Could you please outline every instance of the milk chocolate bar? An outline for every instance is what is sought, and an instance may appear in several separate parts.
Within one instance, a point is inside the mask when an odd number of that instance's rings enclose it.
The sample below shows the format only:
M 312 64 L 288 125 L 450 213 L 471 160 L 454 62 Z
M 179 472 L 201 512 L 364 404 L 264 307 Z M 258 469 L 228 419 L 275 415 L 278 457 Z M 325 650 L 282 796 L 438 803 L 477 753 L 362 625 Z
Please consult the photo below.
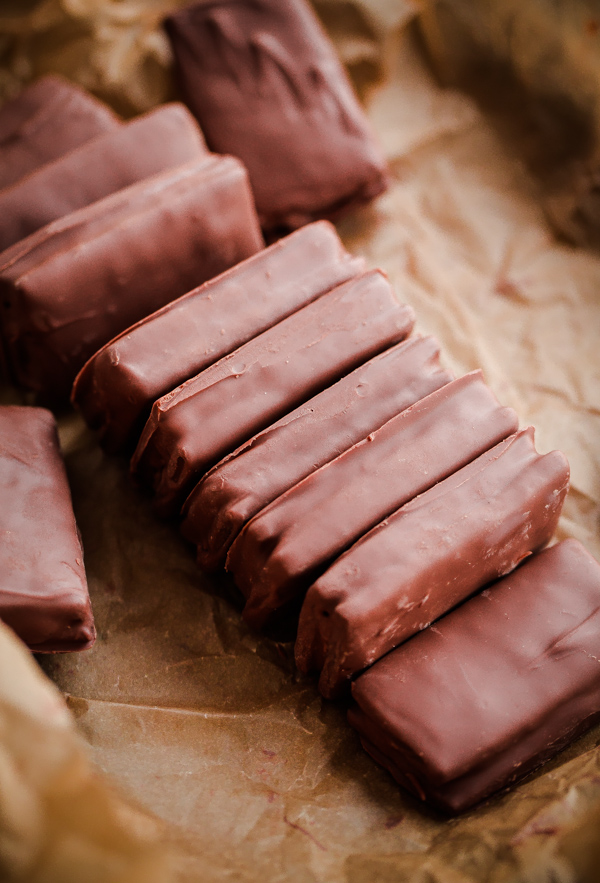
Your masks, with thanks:
M 265 228 L 297 227 L 320 217 L 331 217 L 356 204 L 369 201 L 386 187 L 386 166 L 346 74 L 313 11 L 304 0 L 211 0 L 175 12 L 165 23 L 175 56 L 176 72 L 184 99 L 199 121 L 212 150 L 239 156 L 248 168 L 261 222 Z
M 262 627 L 272 614 L 294 598 L 300 597 L 329 564 L 365 533 L 405 503 L 456 471 L 517 430 L 518 420 L 513 409 L 501 407 L 478 371 L 448 384 L 395 417 L 335 459 L 314 472 L 277 499 L 248 523 L 230 549 L 226 564 L 246 599 L 243 618 L 256 628 Z
M 0 509 L 0 616 L 33 650 L 45 652 L 85 649 L 94 643 L 95 632 L 88 592 L 81 545 L 75 521 L 67 478 L 59 447 L 55 420 L 50 412 L 40 408 L 5 406 L 0 408 L 0 483 L 2 502 Z
M 232 157 L 209 156 L 135 184 L 49 225 L 0 254 L 0 312 L 5 357 L 15 382 L 31 390 L 58 397 L 67 395 L 78 370 L 97 349 L 130 325 L 204 281 L 258 251 L 263 243 L 244 166 Z
M 212 469 L 192 491 L 183 508 L 184 519 L 181 526 L 182 534 L 197 545 L 197 561 L 205 570 L 214 570 L 225 563 L 226 553 L 244 525 L 263 508 L 313 471 L 336 457 L 401 411 L 450 381 L 453 376 L 439 365 L 439 344 L 432 338 L 414 337 L 391 348 L 354 371 L 254 437 Z
M 379 271 L 371 271 L 339 286 L 252 340 L 156 402 L 132 460 L 132 470 L 155 491 L 158 510 L 166 514 L 178 510 L 192 487 L 209 468 L 253 435 L 365 361 L 405 337 L 413 326 L 413 310 L 397 303 L 387 278 Z
M 0 188 L 8 187 L 36 169 L 106 132 L 115 130 L 119 125 L 119 119 L 107 106 L 65 79 L 55 75 L 47 75 L 28 86 L 16 97 L 0 107 Z
M 102 446 L 112 452 L 137 443 L 154 401 L 249 340 L 332 288 L 359 273 L 363 268 L 363 261 L 352 257 L 345 251 L 334 228 L 323 220 L 294 233 L 232 268 L 128 329 L 93 356 L 79 374 L 73 390 L 73 401 L 92 428 L 100 430 Z
M 569 468 L 565 456 L 558 451 L 542 456 L 535 451 L 532 427 L 515 434 L 398 510 L 350 548 L 309 589 L 302 608 L 296 645 L 296 662 L 301 671 L 321 670 L 319 689 L 326 698 L 335 695 L 349 679 L 486 584 L 511 571 L 526 555 L 546 545 L 555 529 L 568 486 Z
M 0 250 L 4 250 L 14 243 L 55 220 L 135 182 L 196 159 L 208 152 L 195 120 L 182 104 L 172 103 L 107 132 L 35 171 L 12 186 L 0 191 Z
M 567 540 L 527 559 L 519 568 L 382 659 L 353 683 L 352 690 L 356 703 L 348 715 L 366 750 L 415 796 L 447 812 L 459 813 L 536 768 L 600 718 L 600 566 L 576 540 Z

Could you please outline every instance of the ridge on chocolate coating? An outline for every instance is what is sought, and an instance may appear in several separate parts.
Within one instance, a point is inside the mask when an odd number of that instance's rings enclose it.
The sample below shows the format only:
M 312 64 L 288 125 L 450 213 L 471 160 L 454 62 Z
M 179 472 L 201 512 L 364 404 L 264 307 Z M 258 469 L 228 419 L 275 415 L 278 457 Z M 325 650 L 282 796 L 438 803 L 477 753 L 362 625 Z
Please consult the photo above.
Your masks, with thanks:
M 476 371 L 449 383 L 396 416 L 354 446 L 309 475 L 270 504 L 245 526 L 231 547 L 226 565 L 246 599 L 243 618 L 255 628 L 261 628 L 273 614 L 293 599 L 303 595 L 311 583 L 344 551 L 373 527 L 404 504 L 464 466 L 517 430 L 519 422 L 513 409 L 502 407 L 483 379 L 481 371 Z
M 140 180 L 206 155 L 207 149 L 195 120 L 182 104 L 171 103 L 102 134 L 39 168 L 0 192 L 0 251 L 55 220 Z
M 26 87 L 20 94 L 0 107 L 0 189 L 9 186 L 41 166 L 56 159 L 92 139 L 119 126 L 120 120 L 107 105 L 62 77 L 53 74 L 42 77 Z
M 34 651 L 45 652 L 85 649 L 94 643 L 95 633 L 83 561 L 83 554 L 73 512 L 70 493 L 63 461 L 60 453 L 55 419 L 48 410 L 33 407 L 3 406 L 0 410 L 0 484 L 2 496 L 0 511 L 0 530 L 3 539 L 0 548 L 0 616 Z
M 356 704 L 348 714 L 367 750 L 415 795 L 451 813 L 463 811 L 536 767 L 600 718 L 600 670 L 598 663 L 600 624 L 600 566 L 576 540 L 567 540 L 527 559 L 521 566 L 376 663 L 351 685 Z
M 325 292 L 362 271 L 365 262 L 348 254 L 331 223 L 322 221 L 308 226 L 275 243 L 188 293 L 125 331 L 95 354 L 80 372 L 73 387 L 72 400 L 91 427 L 100 431 L 102 446 L 109 452 L 135 446 L 154 401 L 235 349 Z
M 78 370 L 97 349 L 127 327 L 202 282 L 258 251 L 263 244 L 245 169 L 235 158 L 211 155 L 136 183 L 53 223 L 0 254 L 0 313 L 4 352 L 14 383 L 55 398 L 66 397 Z
M 183 535 L 197 546 L 198 564 L 205 569 L 213 570 L 224 564 L 227 551 L 245 523 L 281 494 L 378 428 L 396 414 L 450 381 L 453 376 L 439 365 L 439 345 L 434 338 L 415 336 L 378 355 L 251 439 L 211 469 L 190 494 L 182 510 L 184 518 L 181 527 Z
M 296 648 L 296 663 L 302 672 L 321 668 L 319 689 L 327 698 L 337 693 L 350 678 L 492 580 L 510 572 L 525 556 L 547 544 L 555 528 L 568 487 L 569 469 L 565 456 L 557 451 L 542 456 L 536 453 L 531 427 L 512 436 L 404 506 L 372 530 L 347 551 L 309 589 L 301 611 Z
M 315 14 L 305 0 L 209 0 L 175 12 L 164 22 L 174 53 L 176 73 L 184 99 L 199 121 L 212 150 L 238 155 L 247 165 L 262 225 L 267 228 L 297 227 L 321 217 L 331 217 L 356 204 L 367 202 L 384 190 L 387 182 L 386 164 L 346 73 Z
M 367 360 L 405 337 L 412 328 L 415 319 L 412 309 L 397 302 L 387 278 L 379 271 L 370 271 L 340 285 L 253 339 L 156 402 L 132 459 L 132 472 L 155 491 L 157 511 L 173 515 L 181 506 L 192 487 L 209 468 L 253 435 Z

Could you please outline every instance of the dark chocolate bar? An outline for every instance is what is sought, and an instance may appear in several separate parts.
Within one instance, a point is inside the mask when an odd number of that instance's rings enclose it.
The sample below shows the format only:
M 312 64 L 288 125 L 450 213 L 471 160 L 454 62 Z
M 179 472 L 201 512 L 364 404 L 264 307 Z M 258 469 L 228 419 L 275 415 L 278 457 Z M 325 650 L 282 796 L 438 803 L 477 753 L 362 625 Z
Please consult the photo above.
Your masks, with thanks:
M 262 224 L 267 228 L 296 227 L 321 217 L 331 217 L 355 204 L 365 202 L 379 194 L 386 186 L 385 161 L 334 49 L 306 0 L 209 0 L 175 12 L 165 24 L 173 49 L 178 80 L 185 101 L 198 119 L 212 150 L 239 156 L 247 166 Z
M 196 544 L 198 564 L 206 570 L 214 570 L 224 564 L 227 551 L 245 524 L 262 509 L 313 471 L 333 459 L 397 414 L 451 380 L 453 376 L 439 366 L 439 344 L 432 338 L 414 337 L 388 350 L 360 367 L 257 435 L 212 469 L 192 491 L 183 508 L 184 519 L 180 528 L 185 537 Z
M 319 689 L 326 698 L 335 695 L 349 679 L 486 584 L 511 571 L 526 555 L 546 545 L 555 529 L 568 486 L 569 468 L 565 456 L 558 451 L 542 456 L 535 451 L 532 427 L 512 436 L 397 511 L 351 547 L 308 590 L 301 613 L 296 646 L 296 662 L 301 671 L 321 670 Z
M 166 170 L 195 160 L 208 152 L 196 122 L 183 105 L 172 103 L 107 132 L 35 171 L 8 188 L 0 191 L 0 251 L 57 219 L 138 181 Z
M 478 371 L 453 381 L 393 418 L 360 442 L 311 474 L 278 498 L 249 522 L 231 546 L 226 565 L 246 599 L 243 618 L 255 628 L 261 628 L 271 615 L 293 599 L 302 596 L 313 581 L 349 546 L 396 509 L 456 471 L 517 430 L 518 420 L 514 410 L 500 406 Z
M 132 460 L 132 470 L 155 491 L 157 510 L 170 515 L 179 509 L 192 487 L 209 468 L 253 435 L 365 361 L 405 337 L 413 326 L 413 310 L 397 302 L 387 278 L 379 271 L 371 271 L 339 286 L 252 340 L 156 402 Z
M 364 263 L 346 252 L 334 228 L 323 220 L 294 233 L 232 268 L 128 329 L 93 356 L 79 374 L 73 390 L 73 400 L 91 427 L 100 431 L 103 447 L 111 452 L 136 444 L 154 401 L 249 340 L 332 288 L 361 272 Z
M 120 123 L 118 117 L 104 104 L 83 90 L 59 76 L 48 75 L 27 86 L 17 97 L 0 106 L 0 189 L 11 185 L 36 169 L 106 132 L 116 129 Z
M 520 567 L 376 663 L 353 683 L 352 692 L 357 704 L 349 711 L 349 721 L 358 731 L 365 749 L 414 795 L 449 813 L 461 812 L 540 765 L 600 718 L 600 566 L 576 540 L 567 540 L 527 559 Z
M 141 318 L 259 250 L 263 244 L 245 169 L 233 158 L 210 156 L 141 181 L 48 225 L 0 254 L 0 316 L 6 361 L 14 381 L 23 387 L 57 397 L 67 395 L 77 372 L 98 348 Z
M 82 549 L 75 521 L 67 478 L 59 447 L 55 419 L 48 410 L 30 407 L 0 406 L 0 482 L 2 501 L 0 508 L 0 617 L 35 651 L 48 652 L 85 649 L 94 643 L 95 633 L 87 586 Z

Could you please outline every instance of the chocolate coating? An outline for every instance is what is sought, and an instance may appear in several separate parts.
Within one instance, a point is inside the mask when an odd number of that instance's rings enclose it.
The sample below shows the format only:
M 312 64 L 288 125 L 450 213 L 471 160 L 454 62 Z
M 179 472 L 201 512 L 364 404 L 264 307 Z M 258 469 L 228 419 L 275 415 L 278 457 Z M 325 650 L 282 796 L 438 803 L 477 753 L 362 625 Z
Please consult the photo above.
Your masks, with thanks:
M 198 119 L 212 150 L 241 157 L 249 171 L 261 222 L 265 228 L 297 227 L 321 217 L 330 217 L 378 195 L 386 187 L 386 166 L 347 76 L 311 7 L 303 0 L 212 0 L 198 3 L 173 14 L 165 24 L 174 52 L 177 74 L 184 100 Z
M 304 594 L 311 583 L 349 546 L 382 520 L 408 501 L 462 467 L 517 430 L 518 421 L 514 410 L 500 406 L 478 371 L 453 381 L 393 418 L 349 450 L 311 474 L 278 498 L 249 522 L 232 545 L 227 560 L 227 566 L 245 597 L 244 619 L 256 628 L 263 626 L 270 616 L 292 599 Z
M 0 509 L 0 616 L 33 650 L 45 652 L 85 649 L 94 643 L 95 633 L 87 586 L 82 550 L 74 517 L 67 478 L 59 447 L 55 421 L 50 411 L 30 407 L 0 406 L 0 482 L 2 501 Z
M 0 250 L 4 250 L 14 243 L 55 220 L 135 182 L 206 155 L 207 149 L 195 120 L 181 104 L 174 103 L 160 108 L 105 133 L 33 172 L 10 187 L 0 191 Z
M 132 470 L 155 491 L 158 511 L 171 514 L 178 509 L 193 486 L 210 467 L 253 435 L 377 353 L 404 338 L 414 323 L 413 310 L 397 303 L 387 278 L 379 271 L 371 271 L 339 286 L 239 348 L 155 403 L 133 458 Z
M 99 347 L 141 318 L 262 248 L 262 239 L 245 170 L 235 158 L 210 156 L 139 182 L 41 229 L 0 255 L 0 311 L 4 348 L 11 374 L 20 386 L 57 397 L 67 396 L 77 371 Z
M 197 545 L 198 564 L 206 570 L 214 570 L 224 564 L 227 551 L 245 524 L 262 509 L 313 471 L 333 459 L 407 407 L 450 381 L 453 376 L 439 366 L 439 344 L 432 338 L 413 337 L 372 359 L 257 435 L 212 469 L 192 491 L 183 508 L 182 534 Z
M 322 669 L 318 687 L 326 698 L 335 695 L 350 678 L 492 580 L 511 571 L 526 556 L 548 542 L 555 528 L 568 487 L 569 469 L 565 456 L 558 451 L 542 456 L 535 451 L 532 427 L 515 434 L 398 510 L 350 548 L 309 589 L 302 608 L 296 645 L 296 660 L 301 672 Z
M 78 375 L 73 390 L 73 401 L 92 428 L 100 430 L 103 447 L 111 452 L 136 444 L 155 400 L 328 290 L 360 272 L 364 262 L 350 256 L 343 247 L 334 228 L 323 220 L 294 233 L 213 279 L 130 328 L 95 354 Z
M 59 76 L 49 75 L 37 80 L 26 88 L 16 97 L 0 107 L 0 188 L 8 187 L 41 166 L 56 159 L 86 142 L 106 132 L 113 131 L 119 126 L 119 119 L 107 106 L 86 92 Z
M 568 540 L 529 558 L 517 569 L 385 657 L 354 682 L 352 691 L 357 704 L 349 712 L 349 721 L 359 732 L 364 746 L 407 790 L 447 812 L 458 813 L 529 772 L 600 718 L 600 566 L 576 540 Z

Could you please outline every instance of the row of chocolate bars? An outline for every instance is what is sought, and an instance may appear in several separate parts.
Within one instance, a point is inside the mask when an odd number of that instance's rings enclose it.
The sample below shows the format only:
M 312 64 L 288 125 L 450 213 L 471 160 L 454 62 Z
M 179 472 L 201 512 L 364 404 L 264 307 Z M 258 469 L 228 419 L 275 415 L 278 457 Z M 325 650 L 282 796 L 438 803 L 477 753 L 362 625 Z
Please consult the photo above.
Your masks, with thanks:
M 0 242 L 0 318 L 5 369 L 17 385 L 59 400 L 71 390 L 73 402 L 109 452 L 132 453 L 132 472 L 153 491 L 158 512 L 178 517 L 185 536 L 197 546 L 199 564 L 209 572 L 226 566 L 246 599 L 243 617 L 256 628 L 301 604 L 295 655 L 301 672 L 320 672 L 319 688 L 326 698 L 342 694 L 351 683 L 355 701 L 349 715 L 367 750 L 415 795 L 451 812 L 463 810 L 532 769 L 596 720 L 600 712 L 600 567 L 576 541 L 568 540 L 540 553 L 555 530 L 568 484 L 568 464 L 561 453 L 537 454 L 531 428 L 519 431 L 515 412 L 499 405 L 478 371 L 456 380 L 440 367 L 436 340 L 411 335 L 413 311 L 399 304 L 384 274 L 348 254 L 328 221 L 310 221 L 369 198 L 385 186 L 385 169 L 337 60 L 307 6 L 296 0 L 228 4 L 223 0 L 180 12 L 169 23 L 177 60 L 211 148 L 233 149 L 238 119 L 249 132 L 240 151 L 251 172 L 236 158 L 209 153 L 196 122 L 182 105 L 172 104 L 124 125 L 96 101 L 56 78 L 42 80 L 0 111 Z M 4 535 L 0 613 L 36 650 L 88 647 L 95 638 L 82 558 L 52 416 L 38 408 L 5 408 L 0 414 Z M 301 227 L 265 249 L 260 225 L 269 230 Z M 247 58 L 240 48 L 241 34 L 253 47 Z

